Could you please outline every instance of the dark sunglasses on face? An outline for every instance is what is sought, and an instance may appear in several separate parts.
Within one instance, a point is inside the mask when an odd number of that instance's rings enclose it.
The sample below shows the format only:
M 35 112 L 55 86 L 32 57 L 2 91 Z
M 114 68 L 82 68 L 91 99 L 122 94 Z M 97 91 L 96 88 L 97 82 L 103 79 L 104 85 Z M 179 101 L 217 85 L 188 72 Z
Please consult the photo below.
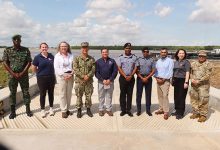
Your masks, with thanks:
M 197 56 L 200 58 L 206 58 L 206 56 Z
M 143 53 L 149 53 L 149 51 L 143 51 Z
M 21 41 L 21 39 L 13 39 L 13 41 Z

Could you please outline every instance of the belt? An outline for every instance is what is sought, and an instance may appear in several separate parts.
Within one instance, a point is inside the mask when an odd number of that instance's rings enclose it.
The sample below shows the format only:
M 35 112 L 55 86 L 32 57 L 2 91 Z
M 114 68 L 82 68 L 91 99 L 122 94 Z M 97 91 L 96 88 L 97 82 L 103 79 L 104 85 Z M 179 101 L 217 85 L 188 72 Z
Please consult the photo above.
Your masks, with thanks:
M 160 78 L 161 77 L 156 77 L 156 78 L 161 80 L 170 81 L 170 79 Z
M 150 74 L 144 75 L 146 74 L 139 74 L 144 77 L 145 77 L 149 75 Z

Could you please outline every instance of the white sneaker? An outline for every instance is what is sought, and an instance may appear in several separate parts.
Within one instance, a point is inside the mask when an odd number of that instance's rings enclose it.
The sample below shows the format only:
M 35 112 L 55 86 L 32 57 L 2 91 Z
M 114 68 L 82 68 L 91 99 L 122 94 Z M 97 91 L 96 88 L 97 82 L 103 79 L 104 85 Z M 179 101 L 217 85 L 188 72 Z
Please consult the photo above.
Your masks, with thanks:
M 46 113 L 45 110 L 41 110 L 41 117 L 44 118 L 46 117 Z
M 49 114 L 50 116 L 54 116 L 55 114 L 52 107 L 51 109 L 50 107 Z

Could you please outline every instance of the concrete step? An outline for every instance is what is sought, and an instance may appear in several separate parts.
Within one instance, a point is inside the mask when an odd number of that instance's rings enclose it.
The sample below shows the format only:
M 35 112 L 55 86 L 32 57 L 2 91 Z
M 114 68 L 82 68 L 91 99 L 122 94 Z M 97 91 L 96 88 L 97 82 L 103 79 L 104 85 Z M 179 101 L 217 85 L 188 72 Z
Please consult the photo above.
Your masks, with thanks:
M 220 112 L 216 111 L 215 109 L 211 108 L 209 112 L 208 119 L 205 123 L 198 123 L 197 120 L 192 120 L 189 118 L 191 110 L 191 107 L 189 103 L 189 96 L 187 96 L 187 102 L 185 116 L 182 120 L 177 120 L 172 115 L 168 120 L 164 120 L 162 115 L 157 115 L 153 114 L 150 118 L 145 112 L 144 97 L 144 93 L 142 100 L 143 101 L 142 108 L 143 111 L 141 116 L 136 116 L 136 101 L 135 103 L 136 95 L 136 88 L 134 88 L 133 99 L 133 105 L 132 110 L 134 113 L 134 117 L 130 117 L 126 115 L 122 117 L 120 116 L 119 95 L 119 84 L 116 78 L 114 94 L 113 97 L 113 106 L 114 116 L 110 117 L 106 114 L 102 118 L 98 114 L 98 101 L 97 84 L 97 80 L 95 80 L 94 85 L 94 93 L 92 97 L 93 104 L 92 109 L 94 116 L 92 119 L 85 114 L 85 110 L 83 110 L 83 116 L 80 120 L 76 116 L 76 110 L 74 106 L 76 102 L 76 97 L 73 89 L 72 104 L 71 111 L 73 111 L 73 116 L 70 116 L 66 119 L 61 118 L 61 114 L 59 106 L 59 99 L 57 94 L 55 94 L 55 101 L 54 108 L 56 113 L 55 116 L 49 116 L 48 114 L 46 118 L 41 118 L 40 113 L 39 95 L 32 99 L 31 107 L 33 111 L 34 115 L 33 117 L 27 117 L 25 113 L 25 105 L 18 106 L 17 111 L 17 115 L 16 119 L 12 120 L 8 118 L 9 114 L 6 114 L 1 120 L 0 128 L 2 125 L 2 129 L 12 130 L 15 129 L 34 129 L 38 130 L 53 129 L 64 129 L 98 131 L 193 131 L 191 132 L 200 131 L 215 131 L 220 130 Z M 153 81 L 152 98 L 152 105 L 151 109 L 153 113 L 158 109 L 158 105 L 156 87 L 155 81 Z M 169 96 L 170 100 L 170 112 L 174 111 L 173 110 L 173 87 L 171 87 Z M 55 93 L 58 93 L 56 86 Z M 47 105 L 46 109 L 49 110 Z M 46 103 L 48 105 L 48 99 Z

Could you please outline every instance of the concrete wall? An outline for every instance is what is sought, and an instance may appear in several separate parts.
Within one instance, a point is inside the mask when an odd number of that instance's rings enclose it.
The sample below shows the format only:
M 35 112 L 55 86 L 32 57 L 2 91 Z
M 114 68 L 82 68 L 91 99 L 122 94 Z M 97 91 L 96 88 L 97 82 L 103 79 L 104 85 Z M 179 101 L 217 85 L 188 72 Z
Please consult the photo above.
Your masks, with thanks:
M 1 89 L 0 92 L 0 102 L 3 101 L 3 107 L 2 107 L 5 111 L 9 110 L 10 107 L 9 102 L 10 92 L 8 87 Z M 29 87 L 30 85 L 29 92 L 31 97 L 32 97 L 38 94 L 39 92 L 39 90 L 37 84 L 36 77 L 32 77 L 29 81 Z M 17 104 L 19 104 L 23 102 L 23 95 L 21 91 L 21 90 L 19 85 L 17 91 L 16 100 Z
M 210 89 L 210 97 L 209 106 L 219 111 L 220 111 L 220 90 L 212 87 Z

